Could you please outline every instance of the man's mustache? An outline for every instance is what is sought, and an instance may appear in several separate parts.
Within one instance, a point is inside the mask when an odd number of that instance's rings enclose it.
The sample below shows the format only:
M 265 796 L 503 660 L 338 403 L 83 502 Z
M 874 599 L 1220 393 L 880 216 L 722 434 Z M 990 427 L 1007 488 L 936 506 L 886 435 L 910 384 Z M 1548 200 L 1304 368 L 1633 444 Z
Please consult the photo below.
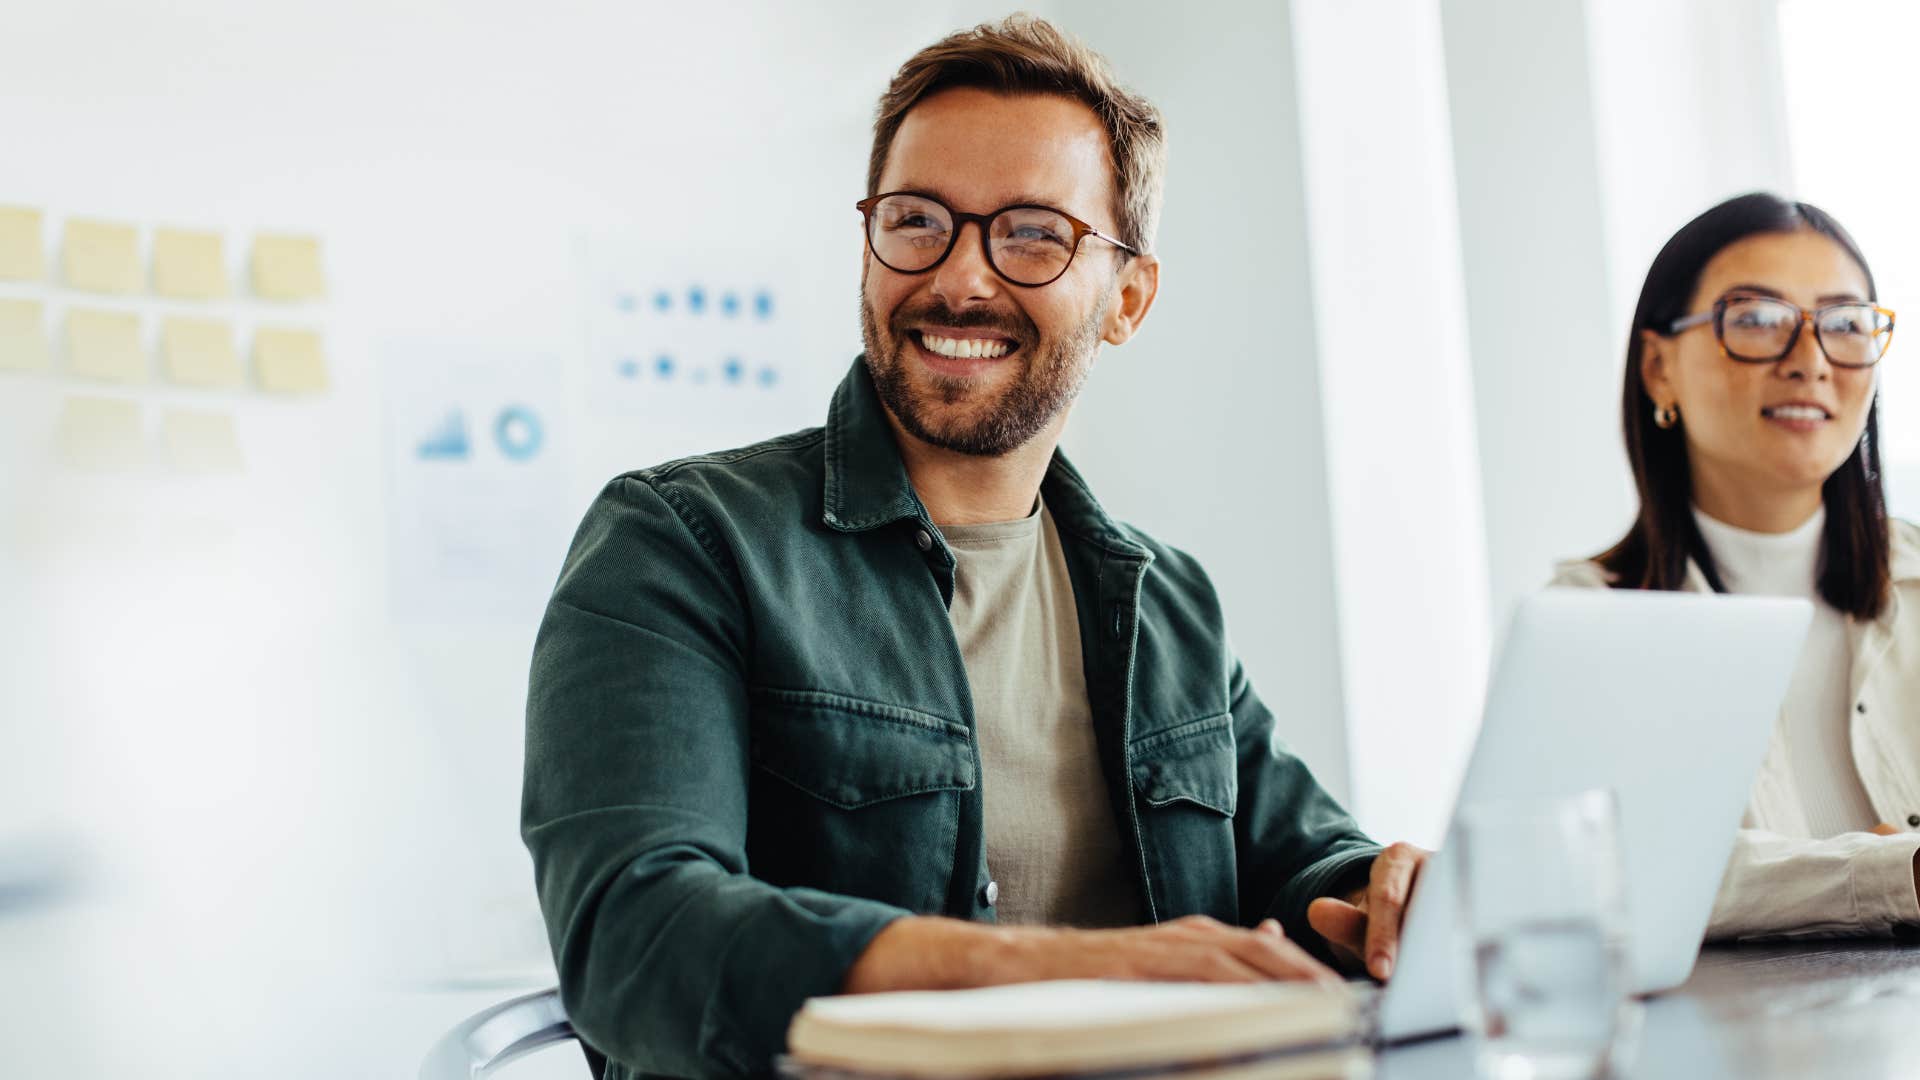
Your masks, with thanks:
M 897 311 L 891 321 L 891 327 L 898 336 L 917 323 L 932 323 L 957 329 L 982 329 L 995 331 L 1020 343 L 1030 343 L 1037 338 L 1037 328 L 1027 319 L 1012 319 L 1003 314 L 982 308 L 955 312 L 943 304 L 932 304 Z

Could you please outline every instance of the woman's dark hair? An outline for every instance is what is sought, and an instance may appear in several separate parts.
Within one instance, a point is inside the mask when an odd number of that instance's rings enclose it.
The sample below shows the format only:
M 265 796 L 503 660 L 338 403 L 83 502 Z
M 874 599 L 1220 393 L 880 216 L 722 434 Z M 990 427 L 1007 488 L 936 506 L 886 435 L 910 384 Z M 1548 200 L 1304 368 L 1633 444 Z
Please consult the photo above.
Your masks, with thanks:
M 1595 560 L 1612 574 L 1614 588 L 1672 590 L 1684 588 L 1689 557 L 1695 560 L 1716 592 L 1725 590 L 1692 515 L 1691 475 L 1683 425 L 1661 430 L 1653 421 L 1653 406 L 1642 376 L 1643 330 L 1666 335 L 1674 321 L 1686 315 L 1705 265 L 1733 243 L 1754 235 L 1810 230 L 1832 239 L 1858 264 L 1867 281 L 1868 300 L 1877 300 L 1872 274 L 1856 243 L 1840 224 L 1820 208 L 1767 193 L 1752 193 L 1723 201 L 1686 224 L 1664 245 L 1649 269 L 1636 309 L 1627 347 L 1622 413 L 1625 443 L 1640 500 L 1638 516 L 1624 538 Z M 1878 449 L 1878 412 L 1875 396 L 1858 450 L 1823 483 L 1826 512 L 1818 584 L 1820 595 L 1837 610 L 1862 620 L 1877 616 L 1886 604 L 1890 578 L 1889 536 Z

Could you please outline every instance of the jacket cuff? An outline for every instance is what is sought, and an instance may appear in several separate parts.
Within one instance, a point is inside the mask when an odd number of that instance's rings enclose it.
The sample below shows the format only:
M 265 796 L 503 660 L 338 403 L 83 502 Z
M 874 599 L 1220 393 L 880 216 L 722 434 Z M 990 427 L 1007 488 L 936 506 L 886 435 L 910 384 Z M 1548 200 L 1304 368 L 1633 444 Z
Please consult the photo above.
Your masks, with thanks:
M 1898 837 L 1891 837 L 1851 859 L 1851 882 L 1860 919 L 1864 926 L 1888 933 L 1901 926 L 1920 925 L 1920 883 L 1916 882 L 1916 853 L 1920 851 L 1920 834 L 1905 834 Z
M 1324 857 L 1302 871 L 1276 896 L 1267 913 L 1280 921 L 1287 936 L 1324 962 L 1332 962 L 1331 951 L 1307 923 L 1306 912 L 1312 901 L 1324 896 L 1340 897 L 1366 881 L 1372 863 L 1383 848 L 1372 844 L 1362 844 Z
M 807 998 L 839 994 L 847 972 L 882 928 L 912 913 L 877 901 L 791 889 L 774 903 L 786 918 L 764 924 L 751 919 L 735 932 L 714 960 L 721 974 L 715 996 L 709 1000 L 699 1040 L 704 1057 L 730 1065 L 740 1076 L 770 1075 L 774 1057 L 784 1051 L 789 1024 Z

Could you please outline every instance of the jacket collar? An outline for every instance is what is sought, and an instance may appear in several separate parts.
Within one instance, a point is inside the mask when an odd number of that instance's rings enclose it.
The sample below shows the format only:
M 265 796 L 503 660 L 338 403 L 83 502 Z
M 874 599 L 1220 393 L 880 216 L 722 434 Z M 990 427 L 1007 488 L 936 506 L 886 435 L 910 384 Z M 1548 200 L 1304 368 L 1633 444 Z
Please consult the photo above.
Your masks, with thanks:
M 825 430 L 824 524 L 844 532 L 865 531 L 906 518 L 927 519 L 925 509 L 913 490 L 892 431 L 862 354 L 837 388 L 831 400 Z
M 855 361 L 833 395 L 825 428 L 825 476 L 822 520 L 829 527 L 844 532 L 862 532 L 907 518 L 932 523 L 911 484 L 894 435 L 862 354 Z M 1151 560 L 1151 552 L 1132 539 L 1128 532 L 1105 513 L 1084 479 L 1057 447 L 1040 489 L 1058 528 L 1123 557 Z

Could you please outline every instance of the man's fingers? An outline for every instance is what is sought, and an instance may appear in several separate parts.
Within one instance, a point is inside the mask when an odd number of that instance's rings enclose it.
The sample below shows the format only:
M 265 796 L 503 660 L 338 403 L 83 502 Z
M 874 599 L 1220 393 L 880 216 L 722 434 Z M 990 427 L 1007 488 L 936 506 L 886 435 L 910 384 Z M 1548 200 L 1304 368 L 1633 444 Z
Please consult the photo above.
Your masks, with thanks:
M 1236 953 L 1231 937 L 1210 935 L 1207 940 L 1175 942 L 1159 953 L 1158 959 L 1149 974 L 1150 978 L 1183 981 L 1219 982 L 1261 982 L 1275 978 L 1256 964 Z M 1253 936 L 1242 932 L 1236 936 L 1249 939 Z
M 1256 932 L 1249 934 L 1235 934 L 1230 945 L 1236 958 L 1261 972 L 1264 978 L 1283 980 L 1310 980 L 1333 985 L 1341 981 L 1333 971 L 1316 960 L 1297 945 L 1276 933 Z
M 1367 915 L 1352 904 L 1330 897 L 1315 899 L 1307 910 L 1308 925 L 1332 945 L 1345 948 L 1358 956 L 1363 946 L 1368 920 Z
M 1902 831 L 1891 824 L 1881 823 L 1874 826 L 1870 831 L 1874 834 L 1884 836 L 1898 835 Z
M 1374 862 L 1368 894 L 1368 914 L 1363 955 L 1366 968 L 1375 978 L 1384 981 L 1391 977 L 1406 902 L 1425 852 L 1408 844 L 1396 843 L 1385 849 Z

